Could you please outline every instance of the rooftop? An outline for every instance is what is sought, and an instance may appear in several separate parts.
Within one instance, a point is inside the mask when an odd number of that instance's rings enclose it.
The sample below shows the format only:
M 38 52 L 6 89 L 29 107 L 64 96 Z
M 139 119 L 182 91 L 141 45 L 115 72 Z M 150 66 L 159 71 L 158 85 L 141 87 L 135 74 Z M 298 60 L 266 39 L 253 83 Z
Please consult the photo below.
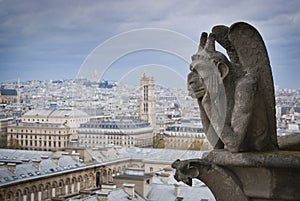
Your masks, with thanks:
M 17 96 L 17 90 L 15 89 L 5 89 L 1 88 L 0 91 L 0 95 L 3 96 Z
M 127 118 L 123 119 L 122 117 L 121 119 L 117 118 L 119 119 L 100 120 L 92 120 L 86 123 L 80 125 L 80 128 L 91 128 L 118 129 L 134 129 L 150 127 L 150 123 L 143 121 L 139 119 L 132 118 Z
M 18 127 L 35 128 L 69 128 L 68 126 L 61 124 L 56 124 L 52 123 L 54 124 L 46 123 L 31 123 L 21 122 L 17 122 L 19 123 L 15 123 L 9 126 L 12 127 Z
M 183 198 L 183 201 L 188 201 L 195 200 L 196 197 L 199 201 L 203 200 L 214 201 L 215 199 L 213 195 L 210 191 L 208 191 L 206 186 L 196 187 L 190 187 L 186 185 L 180 185 L 180 191 L 178 195 L 175 194 L 175 189 L 174 185 L 158 184 L 152 184 L 152 189 L 148 197 L 149 201 L 174 201 L 179 197 Z
M 25 117 L 29 117 L 36 116 L 49 118 L 50 117 L 86 117 L 90 116 L 86 113 L 80 110 L 74 109 L 35 109 L 27 112 L 22 116 Z
M 2 166 L 0 168 L 0 186 L 9 182 L 42 176 L 52 173 L 59 172 L 66 170 L 74 169 L 79 167 L 79 165 L 71 156 L 67 155 L 55 155 L 51 152 L 39 151 L 15 150 L 9 149 L 0 149 L 0 161 Z M 9 170 L 14 166 L 15 171 Z M 38 163 L 39 167 L 36 166 L 36 163 Z M 57 163 L 53 162 L 57 159 Z M 7 164 L 7 166 L 4 165 Z
M 114 146 L 102 149 L 95 149 L 89 150 L 89 154 L 95 159 L 94 164 L 77 163 L 70 154 L 62 152 L 33 151 L 27 150 L 0 149 L 0 186 L 4 185 L 8 185 L 13 182 L 18 182 L 30 179 L 38 179 L 49 174 L 63 174 L 61 173 L 77 170 L 81 170 L 95 166 L 112 164 L 116 162 L 129 160 L 133 159 L 156 163 L 171 163 L 178 159 L 185 160 L 183 159 L 200 158 L 204 152 L 200 151 L 175 150 L 165 149 L 148 149 L 131 147 L 133 148 L 127 148 L 113 147 Z M 8 166 L 4 164 L 10 164 L 10 166 L 15 166 L 15 172 L 11 171 Z M 35 165 L 39 162 L 39 168 Z

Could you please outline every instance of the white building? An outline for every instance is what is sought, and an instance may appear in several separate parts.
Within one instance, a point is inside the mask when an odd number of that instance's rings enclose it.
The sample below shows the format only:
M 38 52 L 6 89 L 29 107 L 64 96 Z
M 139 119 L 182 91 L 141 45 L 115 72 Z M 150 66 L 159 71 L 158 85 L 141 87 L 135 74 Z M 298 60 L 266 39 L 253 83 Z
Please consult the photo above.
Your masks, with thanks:
M 80 146 L 89 147 L 91 148 L 96 147 L 101 147 L 113 144 L 113 145 L 131 147 L 151 147 L 153 144 L 153 129 L 148 122 L 143 121 L 137 118 L 131 118 L 127 117 L 125 118 L 121 118 L 106 120 L 92 120 L 84 124 L 82 124 L 78 130 L 79 142 Z
M 84 112 L 79 110 L 73 109 L 42 109 L 40 110 L 32 110 L 26 113 L 18 120 L 13 124 L 9 125 L 7 129 L 7 136 L 8 146 L 12 148 L 32 150 L 64 150 L 69 144 L 72 140 L 77 139 L 77 130 L 80 124 L 87 122 L 90 118 L 90 116 Z
M 164 133 L 163 137 L 165 148 L 172 149 L 180 149 L 187 150 L 185 149 L 195 150 L 199 150 L 201 149 L 205 139 L 205 134 L 203 130 L 204 129 L 198 126 L 200 125 L 188 124 L 176 124 L 172 125 L 168 125 Z

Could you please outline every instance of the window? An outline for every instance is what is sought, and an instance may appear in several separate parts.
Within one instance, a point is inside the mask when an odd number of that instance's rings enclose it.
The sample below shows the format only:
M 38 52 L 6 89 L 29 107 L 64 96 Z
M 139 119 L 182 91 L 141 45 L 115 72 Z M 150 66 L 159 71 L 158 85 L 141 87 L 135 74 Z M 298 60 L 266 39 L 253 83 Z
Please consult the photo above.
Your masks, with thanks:
M 48 188 L 48 184 L 45 189 L 45 198 L 48 198 L 49 197 Z

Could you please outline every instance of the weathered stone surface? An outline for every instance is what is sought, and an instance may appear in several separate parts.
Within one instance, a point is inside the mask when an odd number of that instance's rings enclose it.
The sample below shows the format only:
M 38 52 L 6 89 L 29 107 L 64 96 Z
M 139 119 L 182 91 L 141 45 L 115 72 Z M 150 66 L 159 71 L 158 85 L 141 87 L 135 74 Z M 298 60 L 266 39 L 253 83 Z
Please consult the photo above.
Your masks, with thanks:
M 192 178 L 197 178 L 203 181 L 211 190 L 217 201 L 247 200 L 256 201 L 296 201 L 300 200 L 300 151 L 278 151 L 275 115 L 275 105 L 273 81 L 268 54 L 262 38 L 257 30 L 246 22 L 234 23 L 231 27 L 221 26 L 215 26 L 209 36 L 205 33 L 202 34 L 198 51 L 192 58 L 190 68 L 191 72 L 188 76 L 188 87 L 190 95 L 198 100 L 202 123 L 208 140 L 215 149 L 201 159 L 194 159 L 182 161 L 176 160 L 171 166 L 176 169 L 175 179 L 182 181 L 189 185 L 192 185 Z M 226 50 L 230 60 L 223 54 L 215 50 L 215 41 L 219 42 Z
M 278 142 L 279 148 L 283 150 L 287 150 L 296 151 L 296 150 L 300 151 L 300 133 L 296 133 L 294 134 L 283 136 L 278 137 Z
M 275 150 L 278 148 L 276 130 L 274 88 L 272 75 L 267 51 L 262 38 L 257 30 L 249 24 L 242 22 L 232 24 L 231 28 L 224 26 L 215 26 L 208 37 L 206 32 L 202 34 L 198 52 L 192 56 L 192 62 L 190 66 L 191 73 L 188 76 L 188 87 L 190 95 L 198 100 L 202 122 L 205 132 L 210 143 L 214 148 L 221 149 L 224 147 L 232 152 L 247 151 Z M 215 41 L 219 42 L 226 50 L 230 59 L 229 61 L 224 54 L 215 50 Z
M 246 200 L 294 200 L 292 201 L 300 200 L 300 182 L 300 152 L 293 152 L 281 151 L 262 153 L 233 153 L 226 151 L 213 151 L 208 153 L 208 155 L 202 159 L 194 159 L 182 161 L 175 161 L 171 166 L 176 169 L 175 179 L 191 185 L 191 179 L 196 178 L 206 183 L 206 184 L 211 190 L 217 201 Z

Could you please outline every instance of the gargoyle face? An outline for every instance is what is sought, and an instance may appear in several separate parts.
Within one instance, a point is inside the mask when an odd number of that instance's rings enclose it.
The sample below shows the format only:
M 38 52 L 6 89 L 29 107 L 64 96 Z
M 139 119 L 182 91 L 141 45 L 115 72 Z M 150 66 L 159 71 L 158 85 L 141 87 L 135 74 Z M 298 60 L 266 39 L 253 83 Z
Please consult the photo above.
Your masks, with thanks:
M 204 95 L 206 92 L 206 87 L 203 80 L 198 73 L 194 70 L 188 74 L 188 90 L 189 94 L 192 98 L 201 99 L 202 99 Z

